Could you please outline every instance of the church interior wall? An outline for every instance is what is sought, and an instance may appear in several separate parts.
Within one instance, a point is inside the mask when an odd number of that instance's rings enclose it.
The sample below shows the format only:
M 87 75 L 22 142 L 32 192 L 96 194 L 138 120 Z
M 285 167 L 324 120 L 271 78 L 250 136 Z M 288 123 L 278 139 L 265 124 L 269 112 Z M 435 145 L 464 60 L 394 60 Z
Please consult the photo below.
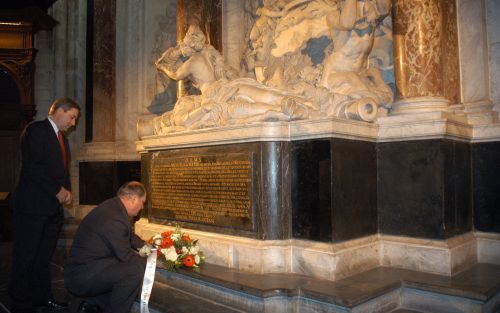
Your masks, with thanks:
M 491 0 L 486 0 L 485 5 L 485 11 L 487 32 L 488 44 L 490 88 L 491 99 L 495 105 L 496 110 L 500 112 L 500 21 L 497 16 L 500 16 L 500 5 L 499 1 Z
M 79 205 L 79 170 L 81 162 L 104 162 L 110 170 L 126 166 L 128 161 L 138 161 L 141 156 L 135 151 L 136 125 L 138 117 L 152 115 L 147 106 L 169 103 L 171 108 L 175 94 L 175 85 L 170 81 L 165 82 L 154 69 L 154 62 L 167 46 L 175 44 L 175 0 L 167 1 L 152 1 L 142 2 L 121 0 L 116 2 L 116 19 L 117 23 L 116 40 L 116 108 L 115 139 L 110 142 L 85 142 L 85 115 L 87 28 L 87 1 L 77 1 L 59 0 L 47 12 L 60 23 L 50 31 L 39 31 L 35 37 L 35 44 L 38 51 L 36 62 L 37 69 L 35 73 L 35 102 L 37 106 L 36 120 L 46 116 L 51 103 L 56 98 L 67 96 L 75 99 L 82 107 L 81 117 L 75 130 L 69 137 L 72 150 L 72 183 L 75 200 L 72 207 L 66 209 L 69 215 L 81 217 L 92 208 L 86 205 Z M 162 112 L 170 109 L 163 107 Z M 124 162 L 119 165 L 115 162 Z M 162 98 L 157 96 L 163 94 Z
M 458 27 L 459 31 L 459 53 L 461 62 L 460 67 L 462 87 L 461 88 L 461 103 L 473 103 L 489 100 L 489 93 L 488 52 L 486 30 L 486 25 L 484 21 L 484 3 L 481 1 L 474 1 L 462 0 L 457 2 Z
M 37 112 L 36 119 L 42 119 L 46 117 L 51 104 L 56 98 L 67 97 L 73 98 L 80 104 L 82 109 L 81 116 L 85 116 L 85 52 L 86 42 L 85 38 L 86 32 L 86 1 L 82 0 L 77 1 L 57 0 L 47 13 L 60 23 L 50 31 L 42 30 L 35 35 L 35 46 L 38 51 L 36 56 L 35 87 L 34 101 L 37 106 Z M 72 217 L 79 212 L 78 203 L 78 166 L 76 160 L 84 143 L 84 121 L 80 118 L 78 126 L 68 138 L 72 152 L 71 173 L 72 177 L 71 181 L 75 198 L 73 205 L 67 208 L 66 213 Z

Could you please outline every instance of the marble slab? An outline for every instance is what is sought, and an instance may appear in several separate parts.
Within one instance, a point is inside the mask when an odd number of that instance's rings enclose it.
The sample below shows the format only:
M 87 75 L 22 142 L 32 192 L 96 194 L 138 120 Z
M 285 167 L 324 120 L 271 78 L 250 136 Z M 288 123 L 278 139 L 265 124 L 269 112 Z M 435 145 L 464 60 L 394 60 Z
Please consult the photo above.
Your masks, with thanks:
M 429 273 L 433 273 L 450 276 L 463 270 L 470 267 L 477 262 L 477 248 L 476 241 L 472 233 L 462 235 L 446 240 L 430 240 L 404 237 L 381 235 L 381 244 L 382 248 L 381 265 L 391 267 L 409 269 Z
M 478 255 L 478 262 L 500 265 L 500 234 L 496 233 L 479 232 L 475 232 L 476 239 L 477 243 Z

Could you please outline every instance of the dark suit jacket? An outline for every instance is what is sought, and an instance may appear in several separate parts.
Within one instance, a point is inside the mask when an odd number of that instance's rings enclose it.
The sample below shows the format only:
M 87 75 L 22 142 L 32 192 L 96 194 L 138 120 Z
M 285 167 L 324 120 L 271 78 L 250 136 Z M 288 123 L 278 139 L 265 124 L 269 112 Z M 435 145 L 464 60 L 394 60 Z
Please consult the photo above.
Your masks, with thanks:
M 70 182 L 68 173 L 64 168 L 64 164 L 57 136 L 54 131 L 48 119 L 44 119 L 46 120 L 33 122 L 26 127 L 21 137 L 21 150 L 22 158 L 21 171 L 17 187 L 13 195 L 12 201 L 14 210 L 21 213 L 50 216 L 58 212 L 60 205 L 56 196 L 62 186 L 70 191 Z M 67 155 L 69 165 L 69 146 L 66 138 L 63 135 Z
M 138 262 L 145 265 L 146 259 L 140 256 L 131 249 L 137 249 L 143 246 L 145 242 L 132 232 L 131 225 L 125 208 L 119 198 L 115 197 L 105 201 L 91 211 L 81 222 L 73 240 L 73 243 L 66 263 L 65 272 L 72 272 L 76 274 L 84 272 L 87 275 L 98 273 L 108 266 L 120 262 Z

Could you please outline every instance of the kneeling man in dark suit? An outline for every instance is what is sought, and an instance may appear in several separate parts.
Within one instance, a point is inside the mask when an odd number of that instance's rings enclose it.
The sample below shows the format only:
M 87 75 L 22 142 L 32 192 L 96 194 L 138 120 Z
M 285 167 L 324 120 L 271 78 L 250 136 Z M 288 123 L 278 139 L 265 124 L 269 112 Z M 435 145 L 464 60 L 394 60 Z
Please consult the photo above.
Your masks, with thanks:
M 146 192 L 144 186 L 138 182 L 128 182 L 119 189 L 116 197 L 104 201 L 89 213 L 82 221 L 76 233 L 64 271 L 64 279 L 67 289 L 75 295 L 85 299 L 79 307 L 79 312 L 100 312 L 129 313 L 134 300 L 141 288 L 146 262 L 146 258 L 138 254 L 138 249 L 144 246 L 145 242 L 132 232 L 129 218 L 137 215 L 143 207 L 146 200 Z

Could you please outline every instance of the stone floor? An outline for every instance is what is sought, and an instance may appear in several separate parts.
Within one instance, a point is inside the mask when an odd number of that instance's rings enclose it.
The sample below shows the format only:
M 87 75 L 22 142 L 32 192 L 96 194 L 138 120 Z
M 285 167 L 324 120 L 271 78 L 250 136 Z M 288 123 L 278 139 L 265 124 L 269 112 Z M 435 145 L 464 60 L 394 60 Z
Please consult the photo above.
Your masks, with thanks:
M 186 312 L 209 313 L 216 313 L 235 312 L 231 310 L 226 310 L 221 306 L 206 300 L 196 298 L 175 290 L 170 290 L 164 302 L 161 313 L 178 313 Z M 63 279 L 63 267 L 66 251 L 61 248 L 56 251 L 51 264 L 52 282 L 52 289 L 56 300 L 67 302 L 70 307 L 63 313 L 74 313 L 78 312 L 78 306 L 82 300 L 72 295 L 65 289 Z M 8 287 L 11 259 L 11 242 L 0 242 L 0 313 L 10 313 L 10 300 L 8 294 Z M 140 311 L 139 306 L 139 302 L 136 302 L 130 313 L 136 313 Z M 39 309 L 37 313 L 48 313 L 52 311 L 45 309 Z M 160 313 L 152 308 L 149 313 Z
M 500 266 L 489 264 L 478 264 L 466 271 L 451 277 L 400 269 L 379 267 L 335 282 L 291 274 L 267 274 L 263 275 L 242 272 L 209 264 L 205 264 L 199 273 L 184 271 L 173 273 L 161 271 L 157 276 L 150 302 L 150 306 L 161 311 L 172 306 L 167 296 L 173 292 L 171 286 L 190 286 L 184 291 L 203 298 L 213 299 L 224 290 L 228 290 L 223 296 L 217 296 L 225 302 L 238 301 L 246 302 L 250 298 L 254 299 L 255 307 L 259 307 L 259 302 L 267 301 L 273 298 L 303 299 L 307 302 L 324 303 L 322 307 L 341 308 L 337 312 L 372 312 L 365 309 L 369 306 L 376 307 L 378 300 L 394 292 L 400 292 L 400 304 L 390 313 L 441 312 L 459 312 L 470 313 L 474 306 L 474 312 L 500 312 Z M 256 312 L 260 310 L 248 309 L 238 310 L 223 308 L 213 312 Z M 414 305 L 415 301 L 428 303 Z M 317 312 L 313 309 L 306 312 Z M 328 308 L 322 312 L 330 312 Z M 206 290 L 212 287 L 212 291 Z M 435 306 L 441 306 L 438 310 Z
M 63 279 L 62 264 L 64 263 L 65 251 L 61 249 L 58 249 L 55 254 L 51 265 L 52 281 L 52 287 L 55 298 L 59 301 L 63 301 L 69 303 L 69 309 L 65 312 L 70 313 L 78 312 L 78 306 L 81 300 L 68 293 L 64 286 Z M 8 294 L 8 285 L 11 261 L 11 242 L 0 242 L 0 313 L 10 313 L 10 300 Z M 51 311 L 42 309 L 37 313 L 44 313 Z
M 237 290 L 258 297 L 264 297 L 278 293 L 285 295 L 293 295 L 298 293 L 302 295 L 320 298 L 348 308 L 364 302 L 370 298 L 402 285 L 406 287 L 433 292 L 443 293 L 456 297 L 461 297 L 477 299 L 488 299 L 500 293 L 500 266 L 484 264 L 479 264 L 467 271 L 453 277 L 449 277 L 395 269 L 380 268 L 369 271 L 335 282 L 311 279 L 300 276 L 281 276 L 277 274 L 260 275 L 238 272 L 207 264 L 200 273 L 163 273 L 164 281 L 155 284 L 152 295 L 150 313 L 224 313 L 245 312 L 244 310 L 232 308 L 197 295 L 170 288 L 168 284 L 169 275 L 178 275 L 202 280 L 208 284 L 220 286 L 221 288 Z M 54 256 L 52 264 L 53 283 L 53 291 L 57 300 L 69 302 L 70 307 L 66 312 L 71 313 L 76 312 L 81 300 L 68 293 L 63 284 L 62 273 L 65 255 L 65 249 L 59 249 Z M 0 242 L 0 313 L 9 313 L 10 302 L 7 291 L 11 259 L 11 242 Z M 399 307 L 390 313 L 420 313 L 424 311 L 411 310 L 403 307 Z M 139 307 L 137 302 L 132 311 L 138 313 Z M 434 311 L 424 310 L 428 313 Z

